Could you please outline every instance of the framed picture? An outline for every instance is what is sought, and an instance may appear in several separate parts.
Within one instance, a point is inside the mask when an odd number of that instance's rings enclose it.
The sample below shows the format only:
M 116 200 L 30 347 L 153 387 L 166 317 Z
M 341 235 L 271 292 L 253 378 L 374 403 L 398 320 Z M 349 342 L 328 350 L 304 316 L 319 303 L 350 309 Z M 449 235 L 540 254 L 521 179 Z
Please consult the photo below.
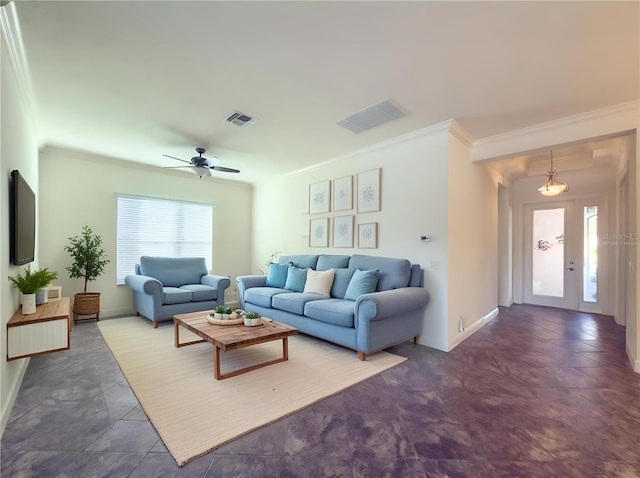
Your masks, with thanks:
M 354 216 L 350 215 L 351 216 L 339 216 L 333 218 L 333 247 L 339 248 L 337 247 L 349 248 L 353 247 L 353 228 Z
M 368 223 L 358 224 L 358 248 L 377 248 L 378 223 Z
M 330 211 L 330 181 L 328 180 L 309 185 L 309 214 L 326 213 Z
M 352 176 L 342 177 L 333 181 L 332 193 L 333 191 L 333 211 L 349 210 L 353 208 L 353 193 L 352 188 L 353 180 Z
M 357 177 L 357 208 L 359 213 L 371 212 L 380 210 L 380 168 L 359 173 Z
M 328 234 L 329 218 L 318 218 L 316 219 L 311 219 L 309 222 L 309 247 L 328 247 Z

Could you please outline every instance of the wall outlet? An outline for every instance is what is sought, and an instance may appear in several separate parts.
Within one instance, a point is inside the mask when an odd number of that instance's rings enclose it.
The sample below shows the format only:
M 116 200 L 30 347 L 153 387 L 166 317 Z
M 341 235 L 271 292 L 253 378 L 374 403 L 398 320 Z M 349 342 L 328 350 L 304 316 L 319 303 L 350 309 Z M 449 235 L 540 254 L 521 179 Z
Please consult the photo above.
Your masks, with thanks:
M 458 321 L 458 331 L 460 332 L 464 332 L 465 328 L 464 327 L 463 320 L 462 316 L 459 316 Z

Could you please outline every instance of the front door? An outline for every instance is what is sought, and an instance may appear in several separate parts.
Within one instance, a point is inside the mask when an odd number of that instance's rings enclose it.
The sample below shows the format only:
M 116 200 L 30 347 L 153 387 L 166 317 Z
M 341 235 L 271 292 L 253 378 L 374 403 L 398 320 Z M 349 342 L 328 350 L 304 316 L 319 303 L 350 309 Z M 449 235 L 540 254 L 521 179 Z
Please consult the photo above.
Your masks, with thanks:
M 602 253 L 598 238 L 605 234 L 606 221 L 602 197 L 567 201 L 556 201 L 524 205 L 525 226 L 524 237 L 524 299 L 526 303 L 592 312 L 602 313 L 607 296 L 604 285 L 607 271 L 606 262 L 606 255 Z

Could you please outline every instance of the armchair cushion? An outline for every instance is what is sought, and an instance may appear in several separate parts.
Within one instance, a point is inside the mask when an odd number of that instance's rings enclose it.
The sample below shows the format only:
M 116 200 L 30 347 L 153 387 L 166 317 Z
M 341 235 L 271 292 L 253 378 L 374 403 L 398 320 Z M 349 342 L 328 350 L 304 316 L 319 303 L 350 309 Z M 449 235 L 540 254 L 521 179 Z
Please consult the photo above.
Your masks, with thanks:
M 186 284 L 197 284 L 201 283 L 201 277 L 207 274 L 205 258 L 197 257 L 180 258 L 168 257 L 142 256 L 140 260 L 140 270 L 142 275 L 153 277 L 159 280 L 166 287 L 179 287 Z
M 191 302 L 192 298 L 192 292 L 188 290 L 172 287 L 163 287 L 163 304 L 178 304 L 182 303 Z
M 192 301 L 196 301 L 198 302 L 202 301 L 217 300 L 217 290 L 214 288 L 206 285 L 198 284 L 188 284 L 179 287 L 183 290 L 188 290 L 192 292 Z

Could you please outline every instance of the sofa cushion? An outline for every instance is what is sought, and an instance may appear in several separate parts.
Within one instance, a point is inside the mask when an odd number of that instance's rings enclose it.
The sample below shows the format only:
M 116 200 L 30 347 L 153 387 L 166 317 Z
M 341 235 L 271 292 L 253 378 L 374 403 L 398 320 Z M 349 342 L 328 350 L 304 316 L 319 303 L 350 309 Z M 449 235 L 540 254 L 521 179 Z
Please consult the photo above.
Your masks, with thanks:
M 297 255 L 283 255 L 278 258 L 278 263 L 283 264 L 292 264 L 297 267 L 302 268 L 311 268 L 315 270 L 318 258 L 318 255 L 302 254 Z
M 140 261 L 140 271 L 142 275 L 152 277 L 158 280 L 166 287 L 178 287 L 187 284 L 199 284 L 202 276 L 208 273 L 206 266 L 205 258 L 199 257 L 180 257 L 182 258 L 167 257 L 141 256 Z
M 192 300 L 192 292 L 188 290 L 172 287 L 163 287 L 163 305 L 176 304 L 191 302 Z
M 291 291 L 298 292 L 303 292 L 306 281 L 307 273 L 308 268 L 300 268 L 291 264 L 288 266 L 288 270 L 286 282 L 284 288 Z
M 353 269 L 343 268 L 342 269 L 338 268 L 339 269 L 335 269 L 334 279 L 331 291 L 331 296 L 335 298 L 343 299 L 343 298 L 352 276 L 355 271 Z
M 370 270 L 357 269 L 354 273 L 350 281 L 344 296 L 345 299 L 352 300 L 356 300 L 360 295 L 375 292 L 378 281 L 378 270 L 374 269 Z
M 180 287 L 180 289 L 192 291 L 192 301 L 197 302 L 215 300 L 217 299 L 217 289 L 210 286 L 205 285 L 201 284 L 188 284 Z
M 280 288 L 284 288 L 286 281 L 288 270 L 288 265 L 286 264 L 270 263 L 269 268 L 266 280 L 266 286 L 271 287 Z
M 322 254 L 319 255 L 315 269 L 320 271 L 338 268 L 344 268 L 348 267 L 350 256 L 348 255 L 332 255 Z
M 256 305 L 269 308 L 272 306 L 272 297 L 278 294 L 289 293 L 291 292 L 285 289 L 266 287 L 253 287 L 246 290 L 244 294 L 244 301 Z
M 378 291 L 396 289 L 408 286 L 411 274 L 411 262 L 405 259 L 400 259 L 353 254 L 349 263 L 349 267 L 353 269 L 361 269 L 365 270 L 374 269 L 379 269 L 379 278 L 376 290 Z
M 335 299 L 328 299 L 324 300 L 314 301 L 306 303 L 304 310 L 304 315 L 312 319 L 331 324 L 346 327 L 354 327 L 354 302 L 349 300 Z
M 307 272 L 306 282 L 304 288 L 304 293 L 314 293 L 326 296 L 330 296 L 335 274 L 335 270 L 333 269 L 322 271 L 315 271 L 310 268 Z
M 313 293 L 305 293 L 293 292 L 291 293 L 286 293 L 273 296 L 272 301 L 272 308 L 281 310 L 302 316 L 304 312 L 305 304 L 312 301 L 318 301 L 327 300 L 326 296 Z

